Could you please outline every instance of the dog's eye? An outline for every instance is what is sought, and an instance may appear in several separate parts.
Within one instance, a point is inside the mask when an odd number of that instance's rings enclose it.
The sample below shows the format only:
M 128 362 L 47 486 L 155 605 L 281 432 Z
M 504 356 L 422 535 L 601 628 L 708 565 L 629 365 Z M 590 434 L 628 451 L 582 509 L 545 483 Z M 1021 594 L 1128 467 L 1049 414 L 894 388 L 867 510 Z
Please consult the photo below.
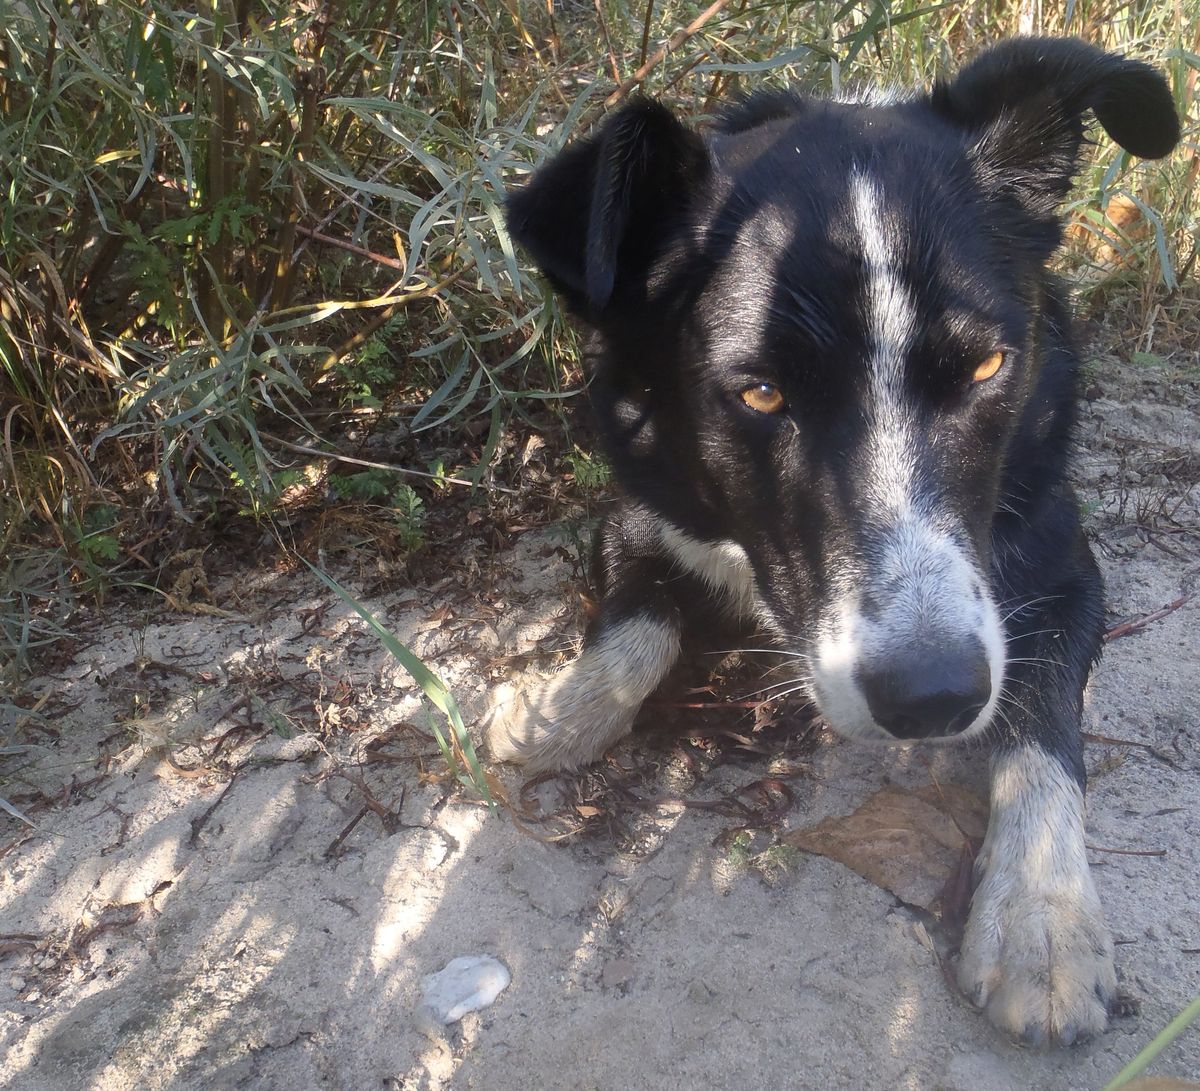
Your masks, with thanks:
M 742 391 L 741 398 L 748 407 L 757 412 L 769 414 L 777 413 L 785 408 L 785 399 L 781 391 L 773 385 L 768 383 L 762 383 L 750 387 Z
M 983 382 L 996 375 L 1005 362 L 1005 353 L 997 351 L 991 354 L 975 368 L 972 378 L 973 382 Z

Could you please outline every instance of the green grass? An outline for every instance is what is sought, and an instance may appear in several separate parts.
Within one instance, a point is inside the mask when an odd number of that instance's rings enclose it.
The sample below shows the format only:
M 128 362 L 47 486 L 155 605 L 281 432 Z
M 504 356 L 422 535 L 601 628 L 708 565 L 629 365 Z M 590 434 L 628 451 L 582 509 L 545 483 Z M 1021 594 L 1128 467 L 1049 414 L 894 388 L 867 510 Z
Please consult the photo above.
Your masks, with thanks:
M 1071 210 L 1082 227 L 1063 260 L 1085 285 L 1085 300 L 1145 354 L 1195 348 L 1200 319 L 1193 190 L 1200 0 L 1166 4 L 1086 0 L 957 5 L 888 0 L 705 4 L 601 0 L 598 7 L 354 0 L 309 5 L 213 0 L 193 8 L 156 0 L 67 7 L 49 0 L 0 7 L 0 477 L 0 657 L 12 667 L 64 628 L 74 604 L 134 580 L 152 582 L 179 538 L 218 536 L 237 520 L 273 521 L 303 460 L 295 446 L 324 450 L 332 422 L 401 425 L 414 471 L 441 457 L 440 477 L 493 486 L 513 464 L 507 431 L 556 428 L 555 412 L 580 389 L 579 350 L 561 311 L 502 230 L 505 189 L 636 85 L 699 120 L 727 96 L 764 83 L 828 92 L 857 83 L 927 84 L 993 40 L 1021 29 L 1078 35 L 1165 66 L 1187 117 L 1187 149 L 1161 164 L 1132 164 L 1101 137 Z M 414 545 L 424 533 L 423 515 L 442 500 L 436 484 L 414 476 L 402 518 Z M 583 491 L 603 487 L 603 468 L 566 438 L 560 444 Z M 1141 211 L 1139 230 L 1119 229 L 1105 217 L 1110 197 L 1120 196 Z M 1087 240 L 1102 237 L 1121 259 L 1100 261 Z
M 386 650 L 409 674 L 427 699 L 442 715 L 445 721 L 445 729 L 431 715 L 430 726 L 447 767 L 453 776 L 464 786 L 472 789 L 495 810 L 495 802 L 454 696 L 442 679 L 393 634 L 361 603 L 329 576 L 314 565 L 308 564 L 309 569 L 347 605 L 364 620 Z
M 1104 1087 L 1103 1091 L 1113 1091 L 1127 1084 L 1142 1074 L 1151 1063 L 1194 1022 L 1200 1017 L 1200 994 L 1189 1004 L 1141 1050 L 1135 1058 L 1127 1065 Z

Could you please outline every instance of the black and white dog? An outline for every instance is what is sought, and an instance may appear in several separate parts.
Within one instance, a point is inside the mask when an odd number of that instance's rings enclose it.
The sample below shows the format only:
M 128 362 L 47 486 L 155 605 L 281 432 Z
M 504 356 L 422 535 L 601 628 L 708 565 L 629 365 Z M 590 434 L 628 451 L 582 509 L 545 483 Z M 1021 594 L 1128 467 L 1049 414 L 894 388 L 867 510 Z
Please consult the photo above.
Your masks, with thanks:
M 1117 143 L 1139 157 L 1164 157 L 1180 134 L 1169 87 L 1153 69 L 1074 40 L 1014 39 L 994 47 L 931 93 L 834 101 L 769 91 L 735 105 L 701 136 L 651 100 L 632 101 L 541 168 L 508 204 L 509 228 L 588 328 L 590 395 L 624 499 L 599 539 L 603 603 L 578 659 L 539 689 L 500 704 L 487 731 L 493 755 L 542 770 L 590 763 L 627 732 L 637 711 L 678 658 L 682 626 L 712 604 L 772 637 L 830 726 L 847 736 L 892 741 L 985 737 L 991 749 L 991 817 L 959 966 L 960 985 L 1000 1028 L 1030 1043 L 1070 1042 L 1103 1029 L 1114 988 L 1113 947 L 1086 861 L 1080 724 L 1083 687 L 1101 645 L 1103 592 L 1068 478 L 1078 367 L 1065 293 L 1044 268 L 1061 240 L 1060 206 L 1070 189 L 1090 109 Z

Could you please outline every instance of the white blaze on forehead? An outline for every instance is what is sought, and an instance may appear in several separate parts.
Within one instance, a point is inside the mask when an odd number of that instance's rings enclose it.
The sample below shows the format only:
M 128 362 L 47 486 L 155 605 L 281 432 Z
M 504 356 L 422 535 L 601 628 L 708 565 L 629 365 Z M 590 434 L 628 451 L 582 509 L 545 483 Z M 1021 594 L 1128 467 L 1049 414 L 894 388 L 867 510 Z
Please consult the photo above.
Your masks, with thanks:
M 862 245 L 865 272 L 862 305 L 870 347 L 869 368 L 871 388 L 870 411 L 871 498 L 893 517 L 909 515 L 914 505 L 916 489 L 915 430 L 904 393 L 904 364 L 916 334 L 916 308 L 899 272 L 904 235 L 902 222 L 886 210 L 878 185 L 857 170 L 851 176 L 850 190 L 853 221 Z
M 877 669 L 917 643 L 930 649 L 980 642 L 987 659 L 991 681 L 990 700 L 958 738 L 978 733 L 990 723 L 998 703 L 1005 668 L 1004 633 L 978 560 L 968 546 L 961 520 L 940 498 L 932 481 L 921 473 L 918 458 L 922 443 L 921 426 L 905 386 L 906 363 L 916 341 L 918 325 L 915 302 L 901 272 L 907 239 L 903 220 L 887 208 L 879 184 L 857 169 L 851 176 L 849 190 L 852 225 L 862 250 L 863 276 L 859 305 L 867 344 L 867 384 L 863 407 L 867 423 L 862 493 L 867 519 L 882 531 L 870 553 L 849 566 L 818 627 L 813 665 L 814 692 L 827 721 L 844 734 L 884 738 L 886 730 L 876 723 L 859 680 L 862 669 Z M 875 602 L 875 611 L 864 610 L 864 598 Z

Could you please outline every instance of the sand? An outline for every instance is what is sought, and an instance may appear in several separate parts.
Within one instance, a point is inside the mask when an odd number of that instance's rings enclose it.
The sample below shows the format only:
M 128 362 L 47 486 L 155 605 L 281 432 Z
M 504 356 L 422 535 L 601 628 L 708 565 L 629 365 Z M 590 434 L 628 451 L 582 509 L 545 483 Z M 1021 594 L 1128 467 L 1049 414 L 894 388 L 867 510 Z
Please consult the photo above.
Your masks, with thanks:
M 210 572 L 215 602 L 232 616 L 195 616 L 153 602 L 123 603 L 79 622 L 76 647 L 23 686 L 23 700 L 45 702 L 11 739 L 35 745 L 3 766 L 0 794 L 24 801 L 36 830 L 0 814 L 0 1086 L 31 1091 L 257 1088 L 438 1089 L 902 1088 L 917 1091 L 1097 1090 L 1200 988 L 1200 599 L 1111 644 L 1088 692 L 1085 730 L 1138 745 L 1088 744 L 1090 862 L 1117 941 L 1120 985 L 1141 1008 L 1094 1041 L 1066 1051 L 1032 1052 L 1008 1044 L 946 984 L 931 918 L 840 864 L 816 855 L 772 852 L 770 834 L 732 841 L 738 818 L 678 801 L 727 799 L 739 786 L 784 774 L 793 796 L 777 835 L 852 811 L 884 786 L 983 785 L 980 753 L 862 748 L 822 735 L 801 753 L 775 731 L 761 749 L 696 771 L 675 742 L 640 733 L 596 773 L 534 788 L 546 811 L 565 805 L 582 832 L 561 842 L 543 843 L 446 781 L 417 689 L 355 616 L 309 575 L 232 571 L 227 563 Z M 1195 381 L 1099 366 L 1082 436 L 1080 483 L 1115 622 L 1152 612 L 1190 592 L 1200 570 L 1200 470 L 1185 461 L 1200 431 Z M 430 586 L 380 595 L 343 570 L 348 586 L 444 678 L 475 725 L 494 683 L 523 664 L 569 655 L 581 622 L 572 570 L 552 534 L 530 531 L 512 549 Z M 421 981 L 456 957 L 495 956 L 512 976 L 494 1003 L 441 1030 L 420 1013 Z M 1200 1078 L 1200 1034 L 1193 1028 L 1155 1064 L 1154 1072 Z M 495 767 L 511 798 L 519 799 L 520 773 Z M 660 804 L 629 807 L 620 784 Z M 543 838 L 564 822 L 528 823 Z

